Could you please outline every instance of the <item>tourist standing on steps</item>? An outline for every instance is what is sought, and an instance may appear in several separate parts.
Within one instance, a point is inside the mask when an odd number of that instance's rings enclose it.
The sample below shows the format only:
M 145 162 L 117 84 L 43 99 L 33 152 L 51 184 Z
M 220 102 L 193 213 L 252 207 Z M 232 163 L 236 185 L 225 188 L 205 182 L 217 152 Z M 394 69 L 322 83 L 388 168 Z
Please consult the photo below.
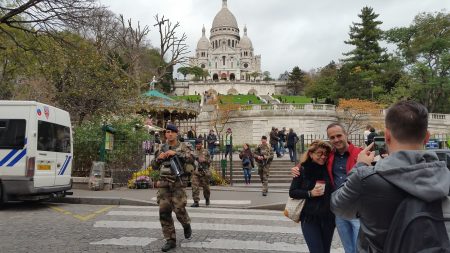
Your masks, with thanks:
M 282 130 L 278 131 L 279 143 L 279 150 L 280 154 L 284 155 L 286 151 L 285 145 L 286 143 L 286 127 L 283 127 Z
M 270 133 L 270 144 L 274 152 L 275 151 L 276 153 L 278 158 L 281 157 L 281 156 L 278 145 L 279 141 L 278 133 L 278 129 L 274 127 L 272 127 L 272 129 Z
M 266 136 L 262 136 L 261 140 L 261 144 L 259 144 L 254 153 L 254 156 L 258 165 L 258 173 L 260 177 L 262 184 L 262 194 L 263 196 L 267 196 L 268 190 L 268 182 L 270 165 L 273 159 L 274 154 L 273 153 L 272 148 L 268 145 Z
M 184 178 L 177 177 L 171 170 L 170 160 L 177 156 L 183 168 L 186 163 L 194 163 L 193 155 L 191 154 L 191 150 L 185 143 L 181 143 L 177 141 L 178 130 L 175 125 L 169 124 L 166 128 L 165 133 L 166 143 L 160 146 L 159 150 L 155 154 L 155 158 L 152 162 L 152 168 L 160 171 L 160 181 L 156 184 L 158 185 L 157 202 L 159 205 L 159 210 L 160 220 L 164 237 L 166 242 L 161 249 L 164 253 L 176 247 L 176 233 L 172 216 L 172 211 L 174 211 L 178 220 L 182 225 L 184 230 L 184 235 L 187 239 L 191 237 L 192 233 L 190 224 L 191 220 L 186 210 L 187 198 L 186 196 Z
M 290 161 L 293 162 L 297 162 L 297 156 L 296 145 L 299 139 L 297 135 L 293 130 L 291 127 L 289 130 L 289 132 L 287 135 L 287 147 L 289 151 Z
M 335 228 L 335 217 L 330 208 L 330 201 L 332 190 L 332 186 L 330 178 L 327 172 L 326 164 L 328 155 L 331 151 L 331 146 L 327 142 L 316 140 L 311 143 L 307 151 L 303 156 L 300 163 L 296 166 L 301 170 L 300 176 L 294 177 L 289 192 L 289 197 L 296 199 L 305 199 L 305 204 L 300 215 L 301 228 L 310 253 L 329 253 Z
M 209 169 L 211 162 L 209 152 L 203 148 L 202 140 L 197 139 L 195 142 L 195 146 L 194 157 L 196 166 L 192 176 L 192 194 L 194 202 L 190 207 L 199 207 L 200 195 L 200 187 L 202 187 L 206 206 L 209 206 L 210 202 L 210 180 L 211 174 Z
M 244 173 L 245 184 L 248 185 L 251 183 L 251 172 L 254 166 L 254 158 L 250 148 L 249 144 L 245 143 L 243 146 L 243 149 L 239 155 L 239 157 L 242 161 L 242 165 Z
M 211 129 L 209 134 L 206 139 L 207 143 L 207 147 L 212 161 L 214 159 L 214 155 L 216 151 L 216 147 L 217 143 L 218 140 L 216 135 L 214 134 L 214 130 Z
M 232 155 L 232 133 L 231 128 L 228 128 L 225 135 L 225 148 L 226 146 L 225 155 L 225 159 L 227 159 L 227 155 L 229 154 Z

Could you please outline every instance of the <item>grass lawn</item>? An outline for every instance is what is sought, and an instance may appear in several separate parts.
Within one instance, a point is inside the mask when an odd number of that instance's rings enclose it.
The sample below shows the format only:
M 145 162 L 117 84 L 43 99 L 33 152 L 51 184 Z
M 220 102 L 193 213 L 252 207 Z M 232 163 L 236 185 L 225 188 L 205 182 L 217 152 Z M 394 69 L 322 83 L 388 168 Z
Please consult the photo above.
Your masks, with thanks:
M 282 103 L 286 103 L 305 104 L 309 104 L 314 99 L 309 97 L 303 96 L 293 96 L 277 95 L 272 96 L 277 99 Z M 326 100 L 324 99 L 318 99 L 317 103 L 322 103 Z
M 186 100 L 186 101 L 195 103 L 200 102 L 201 98 L 200 95 L 187 95 L 183 96 L 172 96 L 170 97 L 176 100 Z
M 251 101 L 252 104 L 262 104 L 262 103 L 258 98 L 257 96 L 253 95 L 220 95 L 219 98 L 221 102 L 221 103 L 228 104 L 248 104 L 248 101 Z

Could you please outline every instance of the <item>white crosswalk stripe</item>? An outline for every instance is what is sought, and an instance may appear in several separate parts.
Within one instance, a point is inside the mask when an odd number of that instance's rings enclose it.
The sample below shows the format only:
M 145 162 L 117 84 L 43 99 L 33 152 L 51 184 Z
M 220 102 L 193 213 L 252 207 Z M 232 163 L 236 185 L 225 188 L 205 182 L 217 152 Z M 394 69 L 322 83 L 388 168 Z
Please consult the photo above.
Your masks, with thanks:
M 301 232 L 300 226 L 285 218 L 280 211 L 257 210 L 222 208 L 188 208 L 188 213 L 192 220 L 191 224 L 194 235 L 192 240 L 181 240 L 178 246 L 190 252 L 195 252 L 200 249 L 204 252 L 215 252 L 219 250 L 233 251 L 237 250 L 241 252 L 246 250 L 268 252 L 309 252 Z M 154 243 L 163 241 L 159 219 L 159 206 L 120 206 L 110 211 L 92 224 L 95 229 L 105 229 L 105 231 L 127 231 L 125 236 L 110 236 L 106 238 L 96 237 L 97 241 L 89 243 L 94 245 L 115 246 L 157 247 Z M 181 225 L 174 217 L 177 233 L 184 230 Z M 331 252 L 336 253 L 342 253 L 345 251 L 340 247 L 334 246 Z M 142 237 L 142 229 L 150 230 L 152 236 Z M 287 238 L 280 241 L 273 241 L 273 237 Z M 133 231 L 141 231 L 139 234 Z M 233 237 L 229 238 L 231 232 Z M 239 238 L 241 234 L 243 238 Z

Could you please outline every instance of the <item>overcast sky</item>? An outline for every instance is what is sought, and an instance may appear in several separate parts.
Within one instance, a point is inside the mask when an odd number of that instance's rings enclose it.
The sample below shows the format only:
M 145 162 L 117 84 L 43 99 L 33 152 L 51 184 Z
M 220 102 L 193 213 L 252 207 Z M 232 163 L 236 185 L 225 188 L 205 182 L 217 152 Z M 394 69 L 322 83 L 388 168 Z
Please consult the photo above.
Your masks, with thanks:
M 421 12 L 436 12 L 450 9 L 450 0 L 303 0 L 228 0 L 228 8 L 236 17 L 242 36 L 244 24 L 248 26 L 248 37 L 252 40 L 255 54 L 261 54 L 261 71 L 269 71 L 272 77 L 276 78 L 286 70 L 291 71 L 294 66 L 298 66 L 305 71 L 324 66 L 332 60 L 338 61 L 343 58 L 342 53 L 352 49 L 343 42 L 348 39 L 349 28 L 353 22 L 360 22 L 358 15 L 364 6 L 371 6 L 379 16 L 378 20 L 384 23 L 380 26 L 384 31 L 390 28 L 410 25 L 417 14 Z M 202 26 L 205 25 L 207 38 L 209 37 L 213 19 L 222 7 L 222 0 L 100 0 L 103 5 L 108 6 L 115 14 L 123 14 L 126 19 L 131 18 L 134 23 L 138 21 L 143 25 L 148 25 L 151 29 L 149 36 L 150 42 L 153 46 L 158 46 L 158 31 L 153 27 L 155 14 L 165 15 L 172 21 L 179 21 L 181 25 L 180 32 L 185 32 L 188 37 L 187 43 L 191 52 L 189 56 L 194 56 L 196 45 L 202 34 Z

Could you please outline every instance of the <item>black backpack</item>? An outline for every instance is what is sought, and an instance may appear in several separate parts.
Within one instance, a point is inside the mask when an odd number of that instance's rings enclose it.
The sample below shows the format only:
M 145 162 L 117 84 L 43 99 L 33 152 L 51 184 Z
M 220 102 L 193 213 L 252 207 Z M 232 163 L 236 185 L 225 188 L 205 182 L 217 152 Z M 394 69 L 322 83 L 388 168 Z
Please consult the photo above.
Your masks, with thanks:
M 425 253 L 450 253 L 450 243 L 446 225 L 450 220 L 448 217 L 444 218 L 443 211 L 444 200 L 438 200 L 428 203 L 409 194 L 399 205 L 394 215 L 387 234 L 384 245 L 384 253 L 414 253 L 418 252 Z

